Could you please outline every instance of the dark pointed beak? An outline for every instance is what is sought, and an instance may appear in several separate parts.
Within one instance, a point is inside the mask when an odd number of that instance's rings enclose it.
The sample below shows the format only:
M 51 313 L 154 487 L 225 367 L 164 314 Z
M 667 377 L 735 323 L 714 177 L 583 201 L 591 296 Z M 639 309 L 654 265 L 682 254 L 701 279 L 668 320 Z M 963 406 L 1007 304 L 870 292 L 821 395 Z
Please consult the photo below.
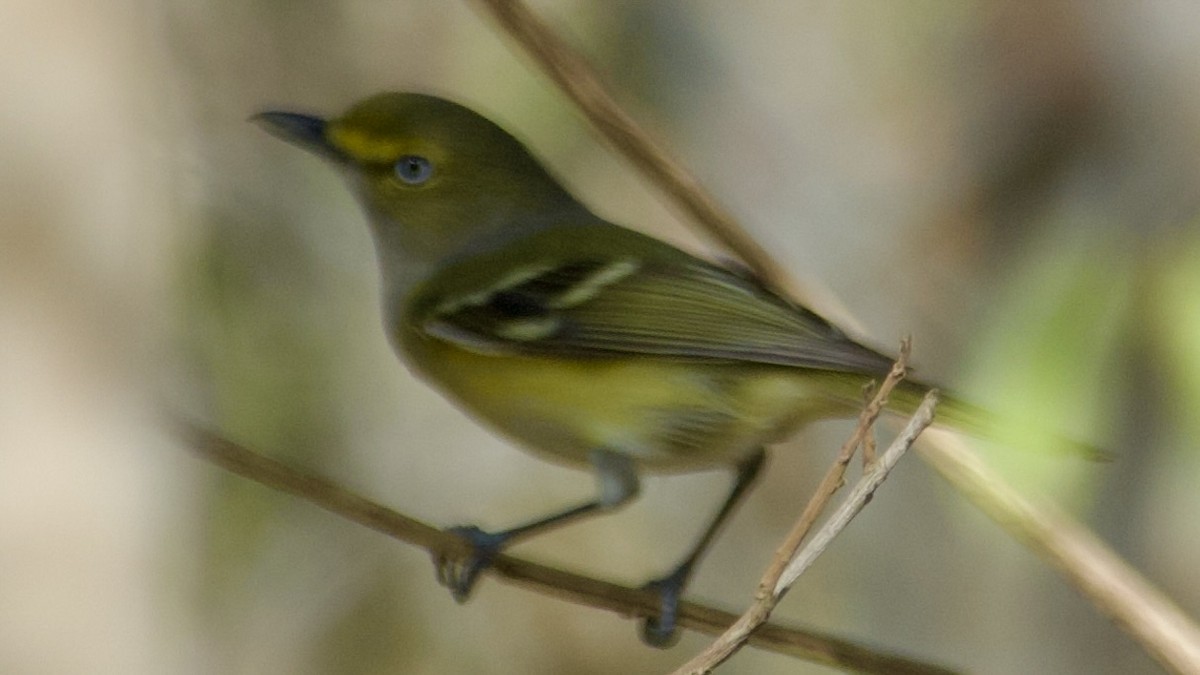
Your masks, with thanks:
M 321 118 L 303 114 L 281 111 L 265 111 L 253 116 L 249 119 L 273 135 L 299 147 L 306 149 L 328 159 L 341 163 L 346 160 L 344 155 L 328 141 L 326 135 L 327 121 Z

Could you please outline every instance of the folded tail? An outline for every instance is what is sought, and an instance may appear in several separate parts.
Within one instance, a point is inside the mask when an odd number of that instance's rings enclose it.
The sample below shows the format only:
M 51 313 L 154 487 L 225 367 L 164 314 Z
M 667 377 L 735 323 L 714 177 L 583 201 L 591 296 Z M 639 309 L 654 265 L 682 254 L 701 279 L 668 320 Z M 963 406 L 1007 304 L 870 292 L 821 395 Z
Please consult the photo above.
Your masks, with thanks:
M 976 437 L 1004 442 L 1013 442 L 1024 447 L 1036 446 L 1038 450 L 1047 449 L 1081 456 L 1094 461 L 1107 461 L 1112 459 L 1111 453 L 1093 445 L 1075 440 L 1047 428 L 1039 422 L 1027 423 L 1017 419 L 998 414 L 968 402 L 956 395 L 939 388 L 939 402 L 935 411 L 934 424 L 957 430 Z M 931 387 L 918 381 L 907 379 L 900 382 L 889 397 L 887 408 L 890 412 L 906 416 L 913 414 Z

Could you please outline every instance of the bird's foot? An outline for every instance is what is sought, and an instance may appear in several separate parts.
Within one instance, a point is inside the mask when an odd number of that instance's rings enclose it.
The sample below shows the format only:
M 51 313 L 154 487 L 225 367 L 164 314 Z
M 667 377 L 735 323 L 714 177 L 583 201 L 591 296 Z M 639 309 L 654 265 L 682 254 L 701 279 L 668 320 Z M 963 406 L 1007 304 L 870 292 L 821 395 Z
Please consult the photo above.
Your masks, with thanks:
M 669 575 L 647 583 L 644 588 L 658 593 L 660 598 L 660 607 L 658 616 L 644 618 L 641 629 L 641 635 L 644 642 L 651 646 L 663 649 L 671 647 L 678 642 L 679 634 L 677 623 L 678 610 L 683 588 L 687 580 L 689 570 L 681 567 Z
M 465 557 L 453 557 L 443 553 L 435 555 L 434 562 L 439 583 L 448 588 L 457 602 L 461 603 L 466 601 L 481 572 L 491 566 L 493 560 L 508 540 L 506 533 L 490 533 L 473 526 L 460 526 L 447 529 L 446 531 L 458 535 L 471 544 L 472 552 Z

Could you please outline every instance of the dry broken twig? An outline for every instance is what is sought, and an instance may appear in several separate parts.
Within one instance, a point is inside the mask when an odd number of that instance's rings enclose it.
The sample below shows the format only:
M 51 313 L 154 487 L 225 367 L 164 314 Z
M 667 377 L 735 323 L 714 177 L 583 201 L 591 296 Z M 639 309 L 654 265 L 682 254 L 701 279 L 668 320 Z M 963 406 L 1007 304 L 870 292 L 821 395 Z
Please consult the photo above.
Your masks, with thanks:
M 843 476 L 856 448 L 870 439 L 873 425 L 886 402 L 889 393 L 905 374 L 910 344 L 907 339 L 902 346 L 900 358 L 879 390 L 863 411 L 853 433 L 844 445 L 796 524 L 777 551 L 761 580 L 753 603 L 734 624 L 705 650 L 675 671 L 675 675 L 707 673 L 740 649 L 755 630 L 767 620 L 777 604 L 796 581 L 865 505 L 895 465 L 932 421 L 937 398 L 935 392 L 930 392 L 904 429 L 878 461 L 872 462 L 846 499 L 812 540 L 801 550 L 800 545 L 836 490 L 843 484 Z

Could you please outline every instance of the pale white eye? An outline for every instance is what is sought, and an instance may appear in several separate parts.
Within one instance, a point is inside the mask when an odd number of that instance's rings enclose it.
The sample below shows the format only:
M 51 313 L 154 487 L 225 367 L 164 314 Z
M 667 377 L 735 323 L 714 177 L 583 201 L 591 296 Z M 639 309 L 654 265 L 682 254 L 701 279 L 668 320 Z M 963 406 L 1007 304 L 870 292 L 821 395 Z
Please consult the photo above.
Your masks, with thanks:
M 394 165 L 394 171 L 398 179 L 405 184 L 416 186 L 427 182 L 433 173 L 433 165 L 427 158 L 417 155 L 406 155 L 399 158 Z

